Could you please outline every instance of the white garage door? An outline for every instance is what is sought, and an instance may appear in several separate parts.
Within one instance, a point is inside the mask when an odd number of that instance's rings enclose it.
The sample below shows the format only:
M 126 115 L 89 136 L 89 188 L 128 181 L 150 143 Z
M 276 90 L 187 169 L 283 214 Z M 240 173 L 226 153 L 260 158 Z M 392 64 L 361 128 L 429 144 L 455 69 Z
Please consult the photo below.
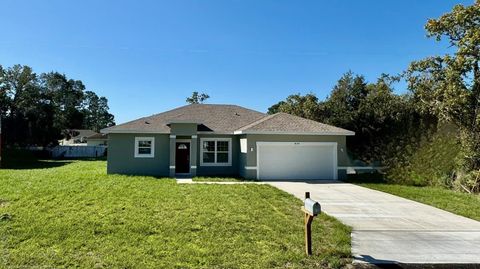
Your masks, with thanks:
M 337 144 L 328 142 L 257 142 L 257 160 L 258 178 L 264 180 L 300 179 L 309 180 L 321 179 L 332 180 L 337 180 Z

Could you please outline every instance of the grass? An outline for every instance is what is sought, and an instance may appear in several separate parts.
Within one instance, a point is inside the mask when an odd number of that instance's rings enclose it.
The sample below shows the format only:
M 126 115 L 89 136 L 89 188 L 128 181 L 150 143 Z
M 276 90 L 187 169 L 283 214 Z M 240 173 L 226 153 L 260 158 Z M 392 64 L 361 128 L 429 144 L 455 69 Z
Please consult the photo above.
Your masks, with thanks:
M 26 161 L 20 168 L 0 169 L 0 268 L 33 267 L 59 268 L 66 267 L 95 268 L 288 268 L 340 268 L 351 262 L 350 245 L 350 229 L 331 217 L 323 215 L 314 221 L 314 255 L 310 257 L 304 256 L 303 219 L 300 209 L 301 202 L 290 195 L 269 186 L 261 185 L 206 185 L 176 184 L 174 180 L 135 176 L 106 175 L 106 161 L 43 161 L 28 169 Z
M 407 185 L 391 184 L 374 180 L 362 180 L 358 178 L 350 182 L 362 186 L 381 191 L 433 206 L 450 212 L 456 214 L 480 221 L 480 196 L 478 195 L 463 193 L 440 187 L 426 186 L 415 186 Z

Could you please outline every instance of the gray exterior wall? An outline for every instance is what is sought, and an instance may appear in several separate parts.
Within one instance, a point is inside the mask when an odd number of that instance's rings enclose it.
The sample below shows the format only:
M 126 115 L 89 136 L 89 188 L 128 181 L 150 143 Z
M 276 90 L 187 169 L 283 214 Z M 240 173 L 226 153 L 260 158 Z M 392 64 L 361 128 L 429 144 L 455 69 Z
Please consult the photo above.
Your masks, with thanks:
M 108 145 L 108 141 L 107 139 L 103 140 L 92 139 L 88 140 L 87 141 L 87 146 L 106 146 Z
M 137 175 L 169 176 L 169 134 L 119 134 L 111 133 L 109 136 L 109 140 L 107 173 L 112 173 Z M 154 158 L 134 158 L 135 144 L 135 137 L 154 137 L 155 139 Z
M 189 136 L 197 134 L 197 124 L 195 123 L 173 123 L 170 125 L 171 131 L 170 135 L 185 136 Z

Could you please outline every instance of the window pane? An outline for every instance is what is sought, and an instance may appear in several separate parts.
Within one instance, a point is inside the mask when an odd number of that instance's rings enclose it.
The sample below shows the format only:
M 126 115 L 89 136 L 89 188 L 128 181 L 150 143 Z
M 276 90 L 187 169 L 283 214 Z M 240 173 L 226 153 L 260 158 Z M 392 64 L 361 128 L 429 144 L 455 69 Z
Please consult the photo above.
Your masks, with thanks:
M 210 153 L 204 152 L 203 155 L 203 162 L 206 163 L 214 163 L 215 161 L 214 157 L 214 153 Z
M 203 149 L 206 151 L 212 151 L 212 153 L 215 149 L 215 142 L 213 141 L 204 141 L 203 144 Z
M 185 144 L 179 144 L 178 147 L 178 149 L 184 150 L 188 148 L 187 147 Z
M 151 147 L 151 145 L 152 141 L 138 141 L 138 146 L 141 147 Z
M 228 141 L 217 141 L 217 151 L 228 151 Z
M 138 148 L 138 154 L 143 154 L 150 155 L 151 153 L 151 148 Z
M 217 163 L 228 163 L 228 153 L 217 153 Z

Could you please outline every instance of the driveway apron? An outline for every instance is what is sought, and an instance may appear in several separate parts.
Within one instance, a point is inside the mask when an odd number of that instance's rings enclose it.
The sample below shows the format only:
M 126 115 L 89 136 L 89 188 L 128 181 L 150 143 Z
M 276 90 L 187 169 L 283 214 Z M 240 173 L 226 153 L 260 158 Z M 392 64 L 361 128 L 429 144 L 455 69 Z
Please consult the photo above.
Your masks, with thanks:
M 305 191 L 310 191 L 311 198 L 320 202 L 323 212 L 334 217 L 353 228 L 352 237 L 352 252 L 357 263 L 373 263 L 377 264 L 388 263 L 421 264 L 480 264 L 480 222 L 460 216 L 420 203 L 378 191 L 347 183 L 293 182 L 276 181 L 267 183 L 303 200 Z

